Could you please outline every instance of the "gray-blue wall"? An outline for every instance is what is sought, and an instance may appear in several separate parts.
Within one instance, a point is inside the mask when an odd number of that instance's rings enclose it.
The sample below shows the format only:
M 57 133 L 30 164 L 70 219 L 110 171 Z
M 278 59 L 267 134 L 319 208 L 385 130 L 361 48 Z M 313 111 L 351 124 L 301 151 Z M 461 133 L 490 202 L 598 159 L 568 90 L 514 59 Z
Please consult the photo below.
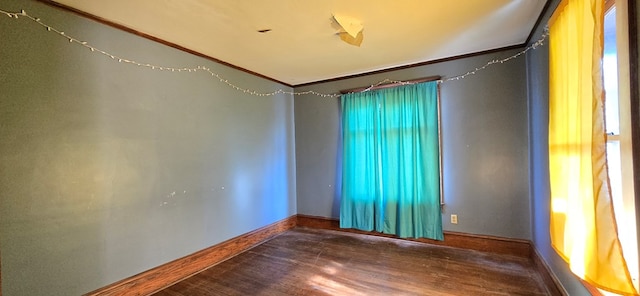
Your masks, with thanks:
M 294 98 L 288 95 L 260 98 L 240 93 L 202 73 L 181 73 L 159 72 L 115 62 L 69 42 L 24 18 L 16 20 L 2 15 L 0 19 L 0 236 L 3 295 L 75 295 L 87 292 L 298 213 L 326 217 L 338 217 L 340 196 L 340 113 L 338 100 L 305 95 Z M 571 295 L 583 295 L 587 292 L 550 246 L 548 234 L 549 195 L 547 153 L 548 87 L 548 52 L 546 46 L 508 63 L 500 64 L 467 79 L 441 84 L 445 208 L 443 222 L 445 230 L 530 239 Z M 15 11 L 23 9 L 42 20 L 109 52 L 147 63 L 171 66 L 206 66 L 240 86 L 266 92 L 286 87 L 93 22 L 35 1 L 17 0 L 2 4 L 2 8 Z M 507 51 L 386 73 L 297 88 L 331 93 L 388 79 L 406 80 L 434 75 L 452 76 L 518 51 Z M 459 225 L 449 224 L 449 214 L 459 214 Z
M 0 234 L 3 295 L 79 295 L 296 214 L 293 96 L 256 97 L 236 91 L 204 73 L 177 73 L 157 71 L 117 62 L 68 41 L 23 17 L 16 20 L 2 15 L 0 21 Z M 2 9 L 17 11 L 21 9 L 49 24 L 111 53 L 142 62 L 170 66 L 206 66 L 239 86 L 267 92 L 287 87 L 171 48 L 34 1 L 18 0 L 2 2 Z
M 567 264 L 555 251 L 551 246 L 549 230 L 550 208 L 550 192 L 548 156 L 549 78 L 549 50 L 547 41 L 543 46 L 526 54 L 528 95 L 530 152 L 529 158 L 530 176 L 530 195 L 532 211 L 531 219 L 532 233 L 532 239 L 534 246 L 570 295 L 590 295 L 577 278 L 569 269 Z M 544 27 L 553 11 L 560 1 L 554 0 L 532 38 L 533 42 L 541 38 Z
M 523 56 L 507 63 L 494 65 L 486 70 L 462 80 L 440 84 L 441 105 L 444 195 L 445 203 L 443 222 L 444 230 L 526 239 L 531 239 L 529 190 L 527 102 L 525 60 Z M 339 99 L 320 98 L 312 95 L 304 95 L 295 97 L 295 119 L 298 214 L 339 218 L 340 188 L 340 120 Z M 379 74 L 295 88 L 296 91 L 314 90 L 326 93 L 335 93 L 341 90 L 370 85 L 386 79 L 397 80 L 407 80 L 436 75 L 450 77 L 481 66 L 489 61 L 510 56 L 519 51 L 512 50 Z M 450 214 L 458 214 L 458 224 L 450 224 Z

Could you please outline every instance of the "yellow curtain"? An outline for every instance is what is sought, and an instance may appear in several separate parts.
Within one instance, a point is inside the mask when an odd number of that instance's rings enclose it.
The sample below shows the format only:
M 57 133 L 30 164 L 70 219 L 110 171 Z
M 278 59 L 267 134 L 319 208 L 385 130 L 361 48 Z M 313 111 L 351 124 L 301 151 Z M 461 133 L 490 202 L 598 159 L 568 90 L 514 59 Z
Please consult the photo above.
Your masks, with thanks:
M 552 247 L 568 262 L 573 273 L 601 289 L 625 295 L 637 295 L 626 264 L 618 237 L 612 203 L 606 165 L 606 144 L 603 109 L 604 92 L 601 66 L 604 38 L 603 34 L 604 0 L 563 0 L 549 22 L 550 71 L 549 157 L 551 192 L 551 215 L 550 228 Z

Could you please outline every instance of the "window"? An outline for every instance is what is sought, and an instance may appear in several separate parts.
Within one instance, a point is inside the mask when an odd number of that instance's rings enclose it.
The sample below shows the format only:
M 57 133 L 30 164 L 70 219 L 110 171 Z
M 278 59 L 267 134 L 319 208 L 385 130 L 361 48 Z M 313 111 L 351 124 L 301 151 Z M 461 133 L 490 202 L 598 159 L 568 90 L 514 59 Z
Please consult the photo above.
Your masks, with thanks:
M 628 63 L 619 62 L 618 57 L 619 51 L 617 33 L 626 30 L 617 30 L 617 19 L 626 23 L 625 16 L 617 17 L 615 0 L 608 0 L 604 21 L 604 53 L 602 62 L 605 92 L 605 121 L 607 137 L 607 162 L 613 202 L 619 237 L 627 265 L 637 291 L 639 269 L 635 206 L 634 201 L 633 175 L 631 146 L 629 95 L 628 91 L 619 91 L 619 86 L 628 88 L 628 81 L 622 81 L 629 78 L 627 74 L 617 75 L 630 69 L 618 69 L 619 64 L 628 68 Z M 628 54 L 628 51 L 620 51 L 620 54 Z M 623 44 L 627 43 L 626 40 L 621 40 Z
M 603 71 L 617 72 L 611 69 L 610 56 L 603 61 L 604 25 L 604 0 L 563 0 L 554 13 L 549 23 L 549 79 L 549 159 L 551 194 L 550 233 L 552 246 L 569 265 L 572 272 L 589 283 L 604 290 L 625 294 L 636 295 L 636 291 L 619 236 L 620 224 L 615 221 L 613 191 L 625 191 L 624 178 L 615 178 L 615 170 L 624 172 L 625 135 L 623 113 L 613 109 L 624 110 L 622 103 L 628 100 L 617 100 L 620 106 L 607 108 L 609 113 L 605 116 L 603 103 L 604 99 Z M 614 119 L 613 112 L 619 113 L 620 120 L 610 124 L 609 130 L 605 129 L 605 118 Z M 616 144 L 619 148 L 620 169 L 614 168 Z M 612 147 L 609 151 L 611 170 L 607 171 L 607 145 Z M 611 136 L 605 138 L 606 132 L 614 132 Z M 615 90 L 610 90 L 609 96 L 614 96 Z M 609 186 L 613 182 L 623 186 Z M 603 68 L 604 63 L 608 64 L 608 69 Z M 621 94 L 623 89 L 617 89 Z
M 437 81 L 364 92 L 344 94 L 341 99 L 342 106 L 343 159 L 342 178 L 342 193 L 340 213 L 340 225 L 344 228 L 355 228 L 367 231 L 376 231 L 396 235 L 400 237 L 422 237 L 443 240 L 442 223 L 440 208 L 440 165 L 438 115 L 438 100 Z

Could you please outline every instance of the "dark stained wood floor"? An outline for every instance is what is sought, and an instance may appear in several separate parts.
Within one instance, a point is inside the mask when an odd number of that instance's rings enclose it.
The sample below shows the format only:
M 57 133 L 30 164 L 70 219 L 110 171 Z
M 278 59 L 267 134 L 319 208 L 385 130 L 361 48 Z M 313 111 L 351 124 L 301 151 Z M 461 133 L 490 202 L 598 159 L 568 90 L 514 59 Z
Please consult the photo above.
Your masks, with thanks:
M 523 258 L 379 237 L 335 231 L 303 228 L 295 228 L 245 252 L 158 292 L 154 296 L 177 295 L 409 295 L 548 295 L 540 277 L 535 271 L 531 261 Z

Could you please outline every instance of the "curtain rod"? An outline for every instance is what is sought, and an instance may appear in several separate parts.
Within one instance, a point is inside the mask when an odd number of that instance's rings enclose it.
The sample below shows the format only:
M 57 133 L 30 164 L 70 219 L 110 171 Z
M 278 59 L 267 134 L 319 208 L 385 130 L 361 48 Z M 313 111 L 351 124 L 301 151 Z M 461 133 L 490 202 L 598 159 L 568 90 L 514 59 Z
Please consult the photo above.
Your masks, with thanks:
M 407 84 L 415 84 L 420 83 L 440 80 L 442 76 L 431 76 L 412 80 L 402 81 L 402 83 L 398 82 L 379 85 L 375 86 L 361 87 L 351 89 L 341 90 L 340 92 L 341 94 L 361 92 L 368 89 L 371 90 L 375 90 L 395 87 L 400 86 Z

